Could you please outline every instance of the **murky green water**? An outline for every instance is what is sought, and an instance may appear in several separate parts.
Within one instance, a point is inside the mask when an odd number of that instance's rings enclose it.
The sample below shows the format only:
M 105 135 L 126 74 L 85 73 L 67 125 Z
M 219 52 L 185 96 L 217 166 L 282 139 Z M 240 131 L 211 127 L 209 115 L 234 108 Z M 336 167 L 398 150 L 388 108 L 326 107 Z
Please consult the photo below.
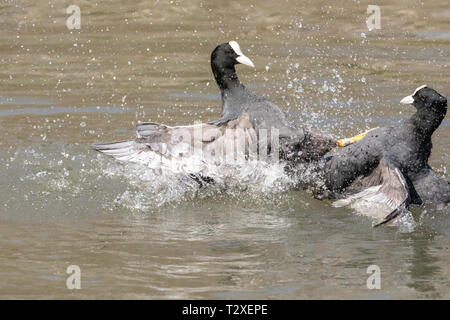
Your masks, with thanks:
M 414 111 L 397 103 L 424 82 L 446 95 L 450 92 L 450 7 L 447 1 L 377 1 L 381 9 L 381 30 L 368 31 L 365 23 L 369 1 L 328 2 L 284 1 L 272 2 L 232 1 L 76 1 L 81 9 L 81 30 L 66 29 L 66 9 L 73 1 L 0 1 L 0 298 L 276 298 L 449 298 L 450 214 L 414 209 L 419 226 L 413 233 L 403 234 L 392 228 L 371 229 L 371 221 L 346 209 L 332 208 L 329 201 L 317 201 L 306 191 L 291 190 L 290 180 L 278 173 L 260 168 L 203 190 L 180 176 L 155 177 L 137 166 L 124 165 L 90 150 L 90 143 L 133 138 L 137 121 L 154 121 L 174 125 L 217 119 L 220 113 L 220 98 L 208 64 L 210 52 L 219 43 L 237 39 L 246 55 L 256 63 L 256 69 L 237 66 L 241 80 L 285 109 L 300 124 L 338 137 L 349 136 L 371 127 L 394 124 Z M 448 116 L 434 136 L 431 165 L 448 178 L 450 130 Z M 81 290 L 66 289 L 66 267 L 77 264 L 81 269 Z M 367 290 L 367 266 L 375 264 L 381 268 L 381 290 Z

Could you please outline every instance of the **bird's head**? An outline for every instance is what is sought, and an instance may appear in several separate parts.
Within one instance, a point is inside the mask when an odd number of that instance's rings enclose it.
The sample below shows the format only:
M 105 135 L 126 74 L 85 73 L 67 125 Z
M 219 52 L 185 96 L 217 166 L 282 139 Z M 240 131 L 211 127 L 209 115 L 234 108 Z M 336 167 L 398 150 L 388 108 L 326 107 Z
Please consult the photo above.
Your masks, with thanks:
M 237 64 L 243 64 L 254 68 L 253 62 L 247 57 L 243 54 L 238 43 L 235 41 L 229 41 L 231 42 L 221 44 L 217 46 L 214 50 L 211 55 L 211 62 L 213 69 L 216 68 L 220 70 L 227 69 L 231 69 Z
M 400 101 L 401 104 L 412 104 L 417 110 L 422 111 L 426 111 L 445 115 L 447 110 L 447 99 L 443 96 L 433 89 L 425 85 L 419 87 L 414 91 L 412 95 L 407 96 Z

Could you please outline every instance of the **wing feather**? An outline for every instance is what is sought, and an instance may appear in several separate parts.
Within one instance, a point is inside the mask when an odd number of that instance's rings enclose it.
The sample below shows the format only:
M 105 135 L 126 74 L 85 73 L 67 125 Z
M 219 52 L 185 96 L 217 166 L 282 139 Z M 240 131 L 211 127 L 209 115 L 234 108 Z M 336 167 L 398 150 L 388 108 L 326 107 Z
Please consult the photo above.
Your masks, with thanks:
M 355 183 L 359 188 L 363 187 L 364 189 L 356 194 L 352 194 L 344 198 L 334 202 L 333 206 L 338 207 L 349 206 L 353 208 L 360 214 L 372 217 L 377 220 L 375 226 L 385 224 L 397 217 L 398 215 L 407 211 L 407 206 L 409 202 L 409 188 L 405 178 L 399 168 L 395 166 L 386 159 L 382 159 L 369 176 L 358 179 Z M 352 186 L 348 187 L 351 191 Z
M 250 121 L 249 112 L 244 112 L 239 118 L 220 125 L 208 123 L 202 123 L 186 126 L 174 126 L 172 127 L 161 124 L 151 122 L 139 124 L 136 129 L 136 139 L 132 141 L 128 141 L 100 144 L 93 145 L 94 149 L 123 161 L 135 162 L 145 164 L 151 163 L 154 164 L 158 161 L 184 161 L 184 164 L 189 163 L 193 165 L 198 161 L 198 165 L 210 160 L 214 162 L 218 161 L 221 155 L 231 156 L 236 157 L 235 153 L 242 151 L 247 155 L 251 146 L 256 144 L 256 133 Z M 237 144 L 244 142 L 243 150 L 237 150 Z M 195 152 L 201 152 L 199 157 Z

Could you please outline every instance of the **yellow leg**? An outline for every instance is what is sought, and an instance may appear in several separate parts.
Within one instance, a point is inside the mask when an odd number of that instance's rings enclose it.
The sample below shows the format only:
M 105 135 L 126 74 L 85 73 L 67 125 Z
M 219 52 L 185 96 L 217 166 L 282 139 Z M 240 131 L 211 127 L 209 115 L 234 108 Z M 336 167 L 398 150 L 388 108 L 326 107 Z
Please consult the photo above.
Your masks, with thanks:
M 366 131 L 353 137 L 349 138 L 339 139 L 337 143 L 339 147 L 344 147 L 348 145 L 356 142 L 360 140 L 368 134 L 369 132 L 374 130 L 378 128 L 373 128 L 371 129 Z

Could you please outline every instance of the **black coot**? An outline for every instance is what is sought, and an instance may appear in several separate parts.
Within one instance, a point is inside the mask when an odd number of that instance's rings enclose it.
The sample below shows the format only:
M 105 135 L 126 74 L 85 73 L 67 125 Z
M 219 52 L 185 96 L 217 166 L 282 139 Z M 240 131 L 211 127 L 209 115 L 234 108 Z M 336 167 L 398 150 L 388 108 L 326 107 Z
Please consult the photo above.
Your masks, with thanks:
M 181 135 L 189 137 L 189 141 L 184 141 L 193 146 L 199 146 L 203 149 L 216 150 L 226 150 L 225 145 L 230 144 L 229 137 L 234 135 L 225 135 L 225 131 L 244 130 L 247 144 L 255 144 L 255 137 L 261 139 L 261 135 L 267 135 L 263 138 L 267 143 L 267 150 L 276 150 L 271 143 L 273 136 L 278 144 L 279 154 L 282 159 L 300 161 L 318 159 L 336 146 L 337 141 L 302 129 L 298 129 L 289 122 L 284 111 L 265 98 L 252 92 L 240 82 L 236 73 L 235 65 L 243 64 L 254 68 L 253 62 L 243 54 L 237 42 L 231 41 L 217 46 L 211 54 L 211 67 L 216 81 L 221 92 L 222 102 L 222 114 L 218 120 L 203 124 L 173 127 L 155 123 L 144 123 L 137 126 L 137 136 L 135 140 L 116 143 L 99 144 L 93 145 L 96 150 L 113 156 L 121 160 L 145 163 L 155 160 L 155 156 L 173 159 L 174 152 L 178 155 L 186 157 L 193 154 L 188 152 L 178 152 L 179 140 L 172 139 Z M 202 135 L 195 134 L 195 130 L 209 131 L 207 139 Z
M 346 147 L 335 149 L 328 157 L 329 159 L 325 166 L 325 178 L 328 189 L 339 194 L 351 195 L 334 203 L 337 206 L 350 205 L 356 209 L 367 210 L 367 204 L 376 206 L 382 203 L 391 211 L 377 216 L 379 220 L 378 225 L 383 224 L 394 218 L 400 213 L 407 210 L 409 204 L 432 203 L 445 208 L 450 202 L 450 183 L 438 175 L 428 164 L 428 160 L 431 153 L 432 145 L 431 137 L 434 131 L 439 127 L 447 112 L 447 99 L 428 86 L 421 86 L 415 90 L 413 94 L 401 100 L 401 104 L 411 104 L 418 110 L 410 118 L 395 126 L 379 128 L 372 131 L 359 141 Z M 362 202 L 366 205 L 361 207 Z

